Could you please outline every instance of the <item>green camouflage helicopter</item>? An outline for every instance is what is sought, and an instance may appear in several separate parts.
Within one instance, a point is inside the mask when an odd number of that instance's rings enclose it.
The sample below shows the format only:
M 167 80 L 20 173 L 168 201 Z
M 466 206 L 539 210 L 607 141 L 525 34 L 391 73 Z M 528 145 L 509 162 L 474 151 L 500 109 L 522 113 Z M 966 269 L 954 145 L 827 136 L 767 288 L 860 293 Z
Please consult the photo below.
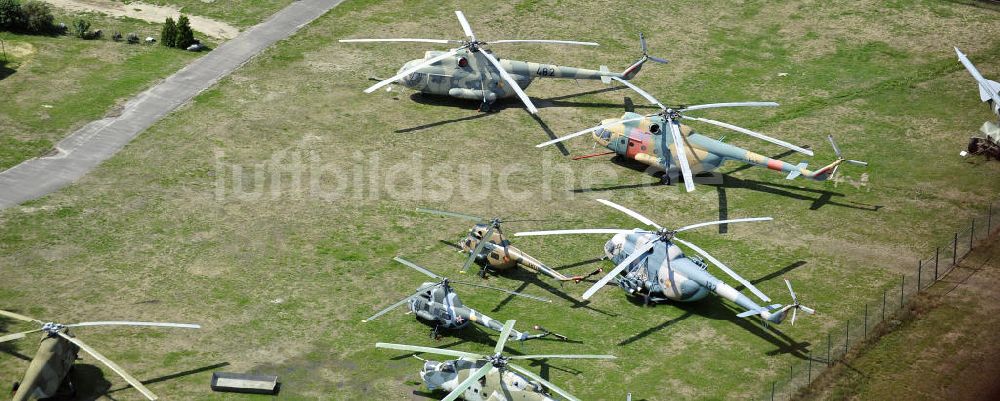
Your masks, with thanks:
M 456 357 L 460 359 L 441 362 L 424 360 L 424 365 L 420 373 L 422 379 L 429 390 L 441 390 L 450 392 L 442 401 L 452 401 L 460 398 L 469 401 L 556 401 L 548 391 L 555 393 L 569 401 L 580 401 L 574 396 L 531 371 L 509 362 L 513 360 L 551 359 L 616 359 L 611 355 L 526 355 L 506 356 L 502 354 L 507 341 L 513 331 L 515 320 L 508 320 L 502 329 L 492 355 L 483 355 L 474 353 L 428 347 L 387 343 L 376 343 L 377 348 L 391 349 Z
M 629 80 L 638 73 L 645 62 L 650 60 L 660 63 L 668 63 L 665 59 L 649 56 L 644 38 L 640 35 L 642 54 L 640 59 L 620 73 L 611 72 L 605 65 L 598 70 L 587 69 L 496 58 L 492 51 L 485 46 L 496 44 L 528 43 L 597 46 L 597 43 L 562 40 L 533 40 L 529 39 L 485 41 L 477 39 L 463 13 L 456 10 L 456 15 L 466 36 L 464 40 L 405 38 L 368 39 L 342 39 L 342 43 L 401 42 L 443 44 L 458 44 L 459 46 L 448 51 L 428 51 L 422 59 L 411 60 L 403 65 L 396 75 L 372 85 L 363 92 L 370 93 L 394 82 L 424 93 L 481 101 L 480 111 L 488 111 L 495 100 L 516 96 L 523 102 L 530 113 L 535 114 L 538 110 L 523 91 L 536 78 L 561 78 L 599 80 L 609 84 L 611 78 Z
M 0 315 L 18 320 L 39 324 L 42 328 L 0 336 L 0 343 L 21 339 L 32 333 L 40 332 L 44 333 L 37 351 L 21 381 L 15 384 L 13 391 L 13 401 L 23 401 L 64 396 L 74 397 L 75 387 L 70 374 L 81 349 L 108 367 L 150 400 L 156 400 L 157 396 L 122 368 L 71 334 L 68 328 L 77 327 L 108 326 L 137 326 L 199 329 L 200 325 L 188 324 L 118 321 L 83 322 L 65 325 L 57 323 L 46 322 L 8 311 L 0 310 Z
M 685 112 L 722 107 L 773 107 L 779 104 L 772 102 L 739 102 L 704 104 L 691 106 L 669 107 L 664 105 L 651 95 L 633 84 L 622 79 L 612 78 L 633 90 L 661 109 L 659 113 L 645 115 L 629 112 L 619 118 L 603 120 L 601 125 L 541 143 L 535 147 L 543 147 L 592 132 L 594 141 L 611 151 L 576 157 L 576 159 L 615 154 L 647 165 L 665 173 L 663 177 L 668 184 L 681 175 L 688 193 L 695 189 L 693 175 L 715 170 L 729 159 L 786 173 L 789 180 L 800 176 L 817 181 L 824 181 L 834 177 L 842 163 L 867 167 L 867 162 L 845 159 L 830 135 L 828 138 L 837 156 L 835 161 L 815 171 L 807 170 L 808 163 L 793 164 L 778 160 L 707 137 L 680 123 L 681 120 L 693 120 L 729 129 L 811 156 L 812 151 L 751 130 L 720 121 L 684 115 Z

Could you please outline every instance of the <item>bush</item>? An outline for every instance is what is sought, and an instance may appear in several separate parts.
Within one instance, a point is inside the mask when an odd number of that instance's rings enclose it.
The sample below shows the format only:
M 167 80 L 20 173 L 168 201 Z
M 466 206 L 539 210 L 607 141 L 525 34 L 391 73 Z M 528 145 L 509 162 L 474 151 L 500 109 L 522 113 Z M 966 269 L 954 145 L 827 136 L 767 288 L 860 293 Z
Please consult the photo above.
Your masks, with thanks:
M 177 32 L 177 28 L 175 23 L 172 18 L 168 17 L 166 20 L 161 32 L 161 36 L 160 41 L 161 45 L 168 47 L 175 47 Z
M 189 46 L 195 43 L 194 34 L 187 17 L 183 15 L 181 15 L 177 22 L 177 31 L 176 33 L 174 47 L 185 49 Z
M 24 26 L 24 14 L 21 5 L 18 0 L 0 0 L 0 30 L 14 31 L 22 29 Z
M 28 0 L 22 7 L 23 17 L 27 31 L 31 33 L 48 33 L 54 31 L 54 18 L 51 12 L 49 5 L 37 0 Z
M 112 40 L 116 42 L 118 42 L 122 40 L 123 39 L 123 35 L 119 32 L 121 31 L 115 31 L 112 36 Z
M 75 35 L 80 38 L 84 39 L 88 39 L 90 35 L 89 33 L 90 25 L 88 21 L 81 19 L 77 19 L 73 24 Z
M 140 40 L 137 34 L 135 33 L 129 33 L 127 36 L 127 42 L 130 44 L 136 44 L 140 42 Z

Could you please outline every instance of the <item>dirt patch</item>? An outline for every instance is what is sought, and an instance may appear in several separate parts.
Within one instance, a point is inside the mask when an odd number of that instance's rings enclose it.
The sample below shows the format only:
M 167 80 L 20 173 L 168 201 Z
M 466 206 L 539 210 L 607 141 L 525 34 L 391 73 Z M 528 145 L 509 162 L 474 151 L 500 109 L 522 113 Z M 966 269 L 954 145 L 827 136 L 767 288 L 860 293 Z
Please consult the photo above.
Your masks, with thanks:
M 127 4 L 109 0 L 44 0 L 60 8 L 72 11 L 98 12 L 117 17 L 128 17 L 156 23 L 163 23 L 167 17 L 177 19 L 180 15 L 180 9 L 172 7 L 152 5 L 139 2 L 134 2 Z M 219 39 L 230 39 L 239 34 L 239 29 L 226 23 L 209 18 L 188 15 L 192 28 L 197 31 Z

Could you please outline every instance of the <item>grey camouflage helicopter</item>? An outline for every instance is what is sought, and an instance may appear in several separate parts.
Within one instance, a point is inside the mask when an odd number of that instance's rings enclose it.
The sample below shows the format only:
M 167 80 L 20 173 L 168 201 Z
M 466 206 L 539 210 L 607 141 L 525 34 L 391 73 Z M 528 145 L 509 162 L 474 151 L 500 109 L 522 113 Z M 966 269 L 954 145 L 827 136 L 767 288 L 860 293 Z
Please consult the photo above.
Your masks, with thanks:
M 451 284 L 457 284 L 489 289 L 513 295 L 545 302 L 552 302 L 547 299 L 530 295 L 484 285 L 459 281 L 454 281 L 434 273 L 414 263 L 396 256 L 394 260 L 438 281 L 423 283 L 416 292 L 380 311 L 361 322 L 368 322 L 377 318 L 396 308 L 406 304 L 410 310 L 417 318 L 434 324 L 431 334 L 431 338 L 438 338 L 440 329 L 446 329 L 453 330 L 465 328 L 471 323 L 476 323 L 487 328 L 498 332 L 503 329 L 503 325 L 497 321 L 482 313 L 463 304 L 459 298 L 457 293 L 452 289 Z M 565 341 L 565 336 L 550 332 L 538 325 L 533 328 L 541 332 L 536 334 L 514 331 L 512 335 L 514 339 L 521 341 L 540 338 L 551 335 Z
M 502 226 L 504 222 L 523 221 L 530 221 L 522 219 L 513 220 L 496 217 L 488 219 L 466 214 L 431 209 L 417 208 L 418 212 L 458 218 L 478 223 L 470 229 L 465 238 L 460 241 L 458 245 L 462 253 L 470 253 L 461 270 L 462 273 L 466 272 L 473 263 L 479 261 L 482 265 L 478 272 L 479 276 L 485 278 L 487 273 L 495 271 L 504 271 L 519 267 L 534 273 L 542 273 L 562 282 L 570 281 L 579 282 L 601 272 L 601 268 L 585 276 L 567 276 L 558 271 L 547 266 L 542 262 L 510 244 L 509 240 L 503 233 Z
M 192 324 L 116 321 L 85 322 L 66 325 L 43 321 L 8 311 L 0 310 L 0 315 L 11 318 L 40 325 L 37 329 L 0 336 L 0 343 L 21 339 L 30 334 L 39 332 L 43 333 L 38 349 L 23 377 L 13 388 L 13 401 L 22 401 L 51 398 L 58 396 L 74 396 L 75 390 L 71 372 L 81 349 L 105 365 L 128 382 L 133 387 L 149 400 L 156 400 L 157 396 L 122 368 L 71 334 L 68 329 L 78 327 L 109 326 L 135 326 L 197 329 L 201 326 Z
M 460 359 L 441 362 L 426 360 L 413 356 L 425 362 L 420 375 L 429 391 L 441 390 L 450 392 L 442 401 L 452 401 L 460 398 L 469 401 L 556 401 L 549 392 L 550 391 L 570 401 L 580 401 L 574 396 L 531 371 L 509 362 L 516 360 L 555 359 L 617 359 L 611 355 L 526 355 L 506 356 L 502 354 L 507 340 L 516 332 L 513 328 L 515 320 L 508 320 L 503 326 L 492 356 L 446 349 L 387 343 L 377 343 L 376 347 L 381 348 L 458 357 Z
M 426 51 L 424 58 L 409 61 L 402 66 L 396 75 L 370 86 L 363 92 L 370 93 L 394 82 L 424 93 L 481 101 L 480 110 L 486 112 L 496 100 L 516 96 L 521 100 L 531 114 L 536 114 L 538 110 L 523 91 L 536 78 L 559 78 L 600 80 L 608 85 L 613 77 L 628 80 L 638 73 L 645 62 L 650 60 L 660 63 L 668 63 L 665 59 L 649 56 L 644 38 L 640 35 L 642 57 L 620 73 L 611 72 L 605 65 L 596 70 L 497 58 L 487 46 L 495 44 L 508 44 L 525 43 L 597 46 L 598 43 L 562 40 L 533 40 L 529 39 L 484 41 L 477 39 L 463 13 L 456 10 L 456 15 L 467 38 L 459 40 L 408 38 L 365 39 L 341 39 L 341 43 L 408 42 L 442 44 L 458 44 L 459 46 L 448 51 Z

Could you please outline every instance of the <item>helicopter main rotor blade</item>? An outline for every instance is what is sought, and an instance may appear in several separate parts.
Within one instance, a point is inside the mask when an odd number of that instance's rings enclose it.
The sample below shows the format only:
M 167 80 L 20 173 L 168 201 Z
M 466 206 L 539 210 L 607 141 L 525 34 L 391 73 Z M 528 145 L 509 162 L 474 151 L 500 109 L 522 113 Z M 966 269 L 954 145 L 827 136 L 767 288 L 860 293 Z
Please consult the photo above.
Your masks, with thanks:
M 742 277 L 734 271 L 717 259 L 699 247 L 687 241 L 674 237 L 672 241 L 685 245 L 707 259 L 721 270 L 743 285 L 764 302 L 771 302 L 770 298 L 768 297 L 747 280 Z
M 170 323 L 148 322 L 122 321 L 98 321 L 94 322 L 84 322 L 66 325 L 66 327 L 79 327 L 102 326 L 131 326 L 154 327 L 183 328 L 194 329 L 200 329 L 201 325 L 193 324 Z
M 796 295 L 793 290 L 789 280 L 788 279 L 784 279 L 786 285 L 789 291 L 793 304 L 797 304 L 797 300 Z
M 697 110 L 713 108 L 734 107 L 776 107 L 780 105 L 775 102 L 725 102 L 721 103 L 716 103 L 687 106 L 678 109 L 679 112 L 683 112 Z
M 458 49 L 452 49 L 452 50 L 431 58 L 413 67 L 399 73 L 390 78 L 377 83 L 364 90 L 364 93 L 371 93 L 384 86 L 390 84 L 423 68 L 431 65 L 437 62 L 455 55 Z
M 755 218 L 747 218 L 735 219 L 723 220 L 699 223 L 686 226 L 679 228 L 673 232 L 681 232 L 689 230 L 706 226 L 745 222 L 768 221 L 774 220 L 772 217 L 759 217 Z
M 41 324 L 45 324 L 42 321 L 16 313 L 4 310 L 0 310 L 0 315 L 19 320 L 29 322 L 33 322 Z
M 681 118 L 703 122 L 725 128 L 745 134 L 755 138 L 760 139 L 785 148 L 793 150 L 797 152 L 811 156 L 815 155 L 813 151 L 797 146 L 782 140 L 777 139 L 751 130 L 727 123 L 715 120 L 697 117 L 683 116 Z
M 633 230 L 621 229 L 570 229 L 568 230 L 559 230 L 537 231 L 519 232 L 515 233 L 515 236 L 535 236 L 554 235 L 577 234 L 616 234 L 625 233 L 625 234 L 637 232 Z
M 495 346 L 494 351 L 495 354 L 504 352 L 503 351 L 506 343 L 513 329 L 516 320 L 507 320 L 504 325 L 500 333 L 500 335 Z
M 568 41 L 570 40 L 532 40 L 504 40 L 488 41 L 489 44 L 521 43 L 555 44 L 574 45 L 595 46 L 599 46 L 599 44 L 594 42 Z
M 438 286 L 441 283 L 421 287 L 419 290 L 406 297 L 394 304 L 390 306 L 385 308 L 377 313 L 366 319 L 362 320 L 363 323 L 366 323 L 375 319 L 400 306 L 405 304 L 409 301 L 414 297 L 426 291 L 431 288 Z
M 444 44 L 457 43 L 462 43 L 461 41 L 440 39 L 410 38 L 377 38 L 373 39 L 342 39 L 337 42 L 344 43 L 368 43 L 391 42 L 405 42 L 428 43 Z
M 647 225 L 652 226 L 658 229 L 663 229 L 660 225 L 648 218 L 630 209 L 605 199 L 595 199 L 599 202 L 605 205 L 609 206 L 622 212 L 634 218 Z
M 525 105 L 531 114 L 537 114 L 538 110 L 516 82 L 503 67 L 499 61 L 489 53 L 485 51 L 479 52 L 496 68 L 502 77 Z
M 634 91 L 639 94 L 652 104 L 656 105 L 662 109 L 666 109 L 666 107 L 654 97 L 648 93 L 632 83 L 618 77 L 613 77 L 610 79 L 620 82 Z
M 459 399 L 470 386 L 488 374 L 494 367 L 491 363 L 486 363 L 476 371 L 454 388 L 442 401 L 453 401 Z
M 586 300 L 588 299 L 607 284 L 612 279 L 625 269 L 634 261 L 645 254 L 648 251 L 653 248 L 656 243 L 660 239 L 653 239 L 637 248 L 626 258 L 597 282 L 583 294 L 582 298 Z
M 390 349 L 415 352 L 420 353 L 427 353 L 448 356 L 463 358 L 480 359 L 486 358 L 483 355 L 467 352 L 435 348 L 401 344 L 385 343 L 380 342 L 375 345 L 378 348 Z
M 560 142 L 573 138 L 601 129 L 636 121 L 641 121 L 647 117 L 638 117 L 629 119 L 619 120 L 600 125 L 570 134 L 544 142 L 535 146 L 536 148 L 540 148 L 546 146 Z
M 127 381 L 131 385 L 148 399 L 152 401 L 157 400 L 157 396 L 154 394 L 139 381 L 118 365 L 75 337 L 70 336 L 61 331 L 56 333 L 61 337 L 74 344 L 107 366 L 113 371 Z
M 545 302 L 551 303 L 552 301 L 546 298 L 521 293 L 500 288 L 494 287 L 468 282 L 451 280 L 450 283 L 454 284 L 458 284 L 471 286 L 481 288 L 489 289 L 506 293 L 510 295 L 518 296 L 535 300 Z
M 42 329 L 31 330 L 22 332 L 14 333 L 0 337 L 0 343 L 17 340 L 25 337 L 29 334 L 42 331 Z
M 476 246 L 470 253 L 469 258 L 467 258 L 460 272 L 465 273 L 482 251 L 490 240 L 495 227 L 496 226 L 490 225 L 488 229 L 478 241 Z
M 508 363 L 507 367 L 516 371 L 541 384 L 570 401 L 581 401 L 571 394 L 536 374 L 520 366 Z
M 456 10 L 455 13 L 464 32 L 466 36 L 470 41 L 475 42 L 476 40 L 475 36 L 463 12 Z
M 421 208 L 417 208 L 416 211 L 424 213 L 434 214 L 443 216 L 460 218 L 476 222 L 481 222 L 486 220 L 485 218 L 459 213 L 439 210 L 433 209 Z
M 402 258 L 397 256 L 392 259 L 411 268 L 430 277 L 435 279 L 444 280 L 445 278 L 434 273 L 414 263 Z
M 511 360 L 542 359 L 609 359 L 617 359 L 617 357 L 610 355 L 579 355 L 575 354 L 569 355 L 551 354 L 553 355 L 520 355 L 507 357 Z
M 669 116 L 666 122 L 670 127 L 670 131 L 675 145 L 675 151 L 680 165 L 685 187 L 687 192 L 692 192 L 695 188 L 693 177 L 687 158 L 687 146 L 681 133 L 678 122 Z M 662 155 L 666 162 L 667 154 L 665 150 Z M 661 138 L 664 142 L 664 147 L 666 147 L 665 143 L 665 138 Z

